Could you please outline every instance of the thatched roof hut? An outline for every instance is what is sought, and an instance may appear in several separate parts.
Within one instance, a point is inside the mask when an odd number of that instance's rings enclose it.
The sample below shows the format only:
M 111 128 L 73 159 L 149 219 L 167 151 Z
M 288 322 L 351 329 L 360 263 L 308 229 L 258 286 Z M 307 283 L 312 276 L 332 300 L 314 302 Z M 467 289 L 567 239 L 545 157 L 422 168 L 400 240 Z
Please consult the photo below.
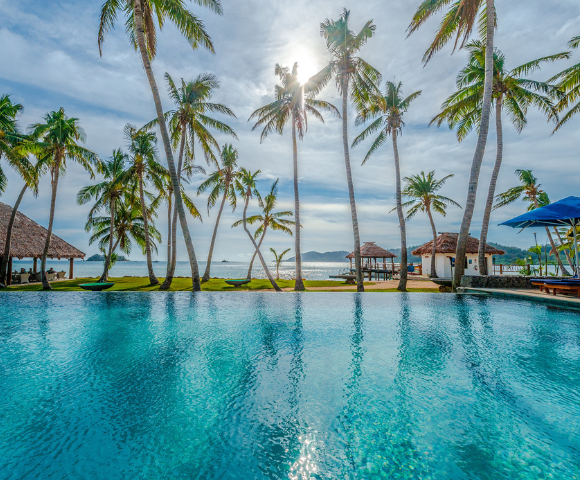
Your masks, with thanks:
M 455 254 L 457 247 L 458 237 L 459 233 L 453 233 L 443 232 L 436 239 L 436 253 L 449 254 Z M 428 255 L 432 254 L 432 249 L 433 239 L 413 251 L 412 254 L 417 256 Z M 471 254 L 477 254 L 479 247 L 479 240 L 470 236 L 469 235 L 467 243 L 467 249 L 466 253 Z M 497 255 L 504 255 L 506 252 L 495 248 L 489 245 L 486 245 L 486 254 Z
M 46 240 L 47 230 L 23 214 L 18 212 L 16 216 L 12 232 L 12 238 L 10 252 L 10 257 L 21 258 L 39 258 L 42 256 Z M 84 258 L 86 254 L 60 238 L 53 234 L 48 254 L 48 258 L 67 259 Z M 6 204 L 0 202 L 0 256 L 4 255 L 4 250 L 8 225 L 12 212 L 12 207 Z
M 361 254 L 361 258 L 396 258 L 396 255 L 375 244 L 375 242 L 365 242 L 360 248 Z M 353 251 L 345 258 L 353 259 L 356 257 Z

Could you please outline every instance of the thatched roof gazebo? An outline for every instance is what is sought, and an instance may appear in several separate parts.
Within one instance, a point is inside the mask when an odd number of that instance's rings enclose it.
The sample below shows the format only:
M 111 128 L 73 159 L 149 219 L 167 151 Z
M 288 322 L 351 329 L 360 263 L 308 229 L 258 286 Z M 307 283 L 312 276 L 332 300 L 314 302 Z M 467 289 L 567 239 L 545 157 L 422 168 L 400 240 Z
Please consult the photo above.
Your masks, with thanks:
M 389 251 L 375 244 L 375 242 L 366 242 L 360 247 L 361 257 L 361 263 L 364 268 L 372 268 L 373 261 L 374 259 L 374 269 L 378 268 L 378 259 L 382 259 L 383 268 L 386 268 L 386 260 L 390 258 L 393 265 L 393 260 L 397 256 Z M 345 257 L 350 260 L 351 270 L 353 267 L 353 261 L 356 253 L 352 252 Z M 366 258 L 366 262 L 362 260 Z
M 440 234 L 436 239 L 436 253 L 447 254 L 455 254 L 457 247 L 458 237 L 459 233 L 452 233 L 446 232 Z M 470 236 L 469 235 L 467 242 L 467 248 L 466 253 L 471 254 L 478 254 L 479 246 L 479 240 Z M 419 256 L 432 253 L 433 239 L 413 251 L 412 254 Z M 506 252 L 486 244 L 486 254 L 497 255 L 504 255 Z
M 12 237 L 10 250 L 9 267 L 10 273 L 12 270 L 12 258 L 34 258 L 34 267 L 33 272 L 37 272 L 37 259 L 41 258 L 43 253 L 47 234 L 47 229 L 38 224 L 23 214 L 18 212 L 16 216 L 12 232 Z M 48 257 L 52 259 L 70 259 L 69 278 L 73 278 L 73 263 L 75 258 L 84 258 L 86 254 L 52 233 Z M 4 256 L 4 251 L 8 225 L 13 210 L 11 206 L 0 202 L 0 257 Z

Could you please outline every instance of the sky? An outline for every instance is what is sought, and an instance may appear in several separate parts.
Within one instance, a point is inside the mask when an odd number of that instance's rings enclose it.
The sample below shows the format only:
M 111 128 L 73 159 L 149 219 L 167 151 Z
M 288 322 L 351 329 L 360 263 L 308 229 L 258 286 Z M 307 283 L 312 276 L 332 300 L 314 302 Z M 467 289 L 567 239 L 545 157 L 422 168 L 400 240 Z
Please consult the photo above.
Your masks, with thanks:
M 465 205 L 469 173 L 477 138 L 474 132 L 459 144 L 454 132 L 445 127 L 427 126 L 447 96 L 454 92 L 456 75 L 466 62 L 467 53 L 446 47 L 425 66 L 420 62 L 441 18 L 434 18 L 408 39 L 405 31 L 420 0 L 374 0 L 337 2 L 333 0 L 222 0 L 222 17 L 187 1 L 188 8 L 202 19 L 214 43 L 216 54 L 193 49 L 169 22 L 158 35 L 158 53 L 153 65 L 165 110 L 172 108 L 163 77 L 166 71 L 175 79 L 191 80 L 204 71 L 217 75 L 221 85 L 211 100 L 230 106 L 237 119 L 220 118 L 236 131 L 239 141 L 217 133 L 219 145 L 232 142 L 239 151 L 239 166 L 262 171 L 259 189 L 265 193 L 279 177 L 279 210 L 293 210 L 291 133 L 272 135 L 260 145 L 260 135 L 247 120 L 254 110 L 274 100 L 274 64 L 290 66 L 297 61 L 302 75 L 312 75 L 330 60 L 318 27 L 325 18 L 338 19 L 343 7 L 351 10 L 351 29 L 358 31 L 371 18 L 377 31 L 359 55 L 380 71 L 384 80 L 402 81 L 405 94 L 421 90 L 423 94 L 411 105 L 399 143 L 402 176 L 435 170 L 437 178 L 453 174 L 440 193 Z M 100 2 L 85 0 L 0 0 L 0 94 L 7 94 L 25 107 L 18 124 L 24 129 L 50 111 L 63 107 L 68 115 L 78 117 L 87 134 L 86 147 L 107 159 L 115 148 L 126 147 L 122 128 L 128 123 L 140 126 L 156 117 L 151 93 L 140 59 L 125 34 L 122 17 L 107 36 L 100 57 L 97 42 Z M 341 121 L 326 115 L 325 124 L 311 118 L 307 134 L 298 147 L 303 252 L 352 250 L 353 238 L 343 151 Z M 504 158 L 496 192 L 504 191 L 518 183 L 513 171 L 519 168 L 532 169 L 552 201 L 578 194 L 578 139 L 580 118 L 575 119 L 551 137 L 552 127 L 540 113 L 530 110 L 527 126 L 520 135 L 504 118 Z M 580 34 L 580 3 L 576 0 L 497 0 L 498 25 L 496 45 L 506 56 L 508 69 L 539 57 L 566 51 L 569 38 Z M 395 174 L 392 148 L 389 142 L 361 167 L 369 143 L 352 148 L 351 157 L 362 243 L 371 240 L 388 249 L 401 245 L 395 206 Z M 59 184 L 54 233 L 90 255 L 99 251 L 84 228 L 90 205 L 76 205 L 76 194 L 81 187 L 96 181 L 72 162 Z M 252 254 L 252 245 L 241 228 L 230 228 L 243 211 L 224 210 L 214 252 L 214 260 L 246 261 Z M 488 240 L 505 245 L 527 247 L 533 244 L 533 232 L 512 230 L 497 224 L 524 212 L 526 204 L 519 202 L 493 212 Z M 206 211 L 206 196 L 195 197 L 196 188 L 205 177 L 200 174 L 186 188 L 203 214 L 203 224 L 191 218 L 189 222 L 198 259 L 206 260 L 217 210 Z M 492 122 L 482 169 L 471 234 L 478 237 L 494 157 L 496 136 Z M 44 226 L 49 222 L 50 180 L 44 177 L 37 198 L 27 193 L 20 211 Z M 427 216 L 419 214 L 407 224 L 408 245 L 419 245 L 429 240 L 431 232 Z M 435 215 L 437 231 L 458 232 L 462 217 L 461 209 L 451 206 L 446 217 Z M 545 79 L 579 61 L 580 51 L 575 51 L 572 58 L 545 67 L 532 78 Z M 271 231 L 264 242 L 265 250 L 293 248 L 293 238 Z M 0 201 L 13 205 L 23 182 L 8 168 L 9 185 Z M 319 96 L 340 108 L 340 97 L 332 83 Z M 161 207 L 155 226 L 164 234 L 167 227 L 165 208 Z M 355 126 L 352 107 L 349 119 L 349 141 L 363 129 Z M 165 234 L 156 260 L 166 259 Z M 184 260 L 188 257 L 181 239 L 178 258 Z M 144 258 L 135 247 L 130 259 Z M 251 203 L 248 214 L 257 213 L 257 202 Z M 159 161 L 166 161 L 159 141 Z M 538 242 L 546 236 L 538 232 Z

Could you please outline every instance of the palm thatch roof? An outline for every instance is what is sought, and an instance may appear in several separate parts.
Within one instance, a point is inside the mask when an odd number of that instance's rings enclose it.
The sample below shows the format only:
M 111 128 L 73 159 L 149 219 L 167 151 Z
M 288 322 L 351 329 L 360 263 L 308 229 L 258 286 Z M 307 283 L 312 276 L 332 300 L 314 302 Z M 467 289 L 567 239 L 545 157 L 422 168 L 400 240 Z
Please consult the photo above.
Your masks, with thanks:
M 450 233 L 446 232 L 440 234 L 436 239 L 436 253 L 451 254 L 455 254 L 458 240 L 458 233 Z M 479 240 L 470 236 L 469 235 L 467 243 L 467 254 L 477 254 L 479 247 Z M 412 254 L 419 256 L 432 253 L 432 249 L 433 239 L 413 251 Z M 506 252 L 495 248 L 489 245 L 486 245 L 486 254 L 499 255 L 504 255 Z
M 46 240 L 47 230 L 18 211 L 16 216 L 12 233 L 12 238 L 10 252 L 10 257 L 23 258 L 39 258 L 42 256 Z M 48 255 L 49 258 L 84 258 L 85 254 L 65 241 L 53 234 Z M 0 256 L 3 256 L 5 244 L 8 224 L 12 213 L 12 207 L 6 204 L 0 202 Z
M 362 258 L 396 258 L 396 255 L 388 251 L 377 245 L 373 242 L 365 242 L 360 248 Z M 355 258 L 354 252 L 353 252 L 345 257 L 351 259 Z

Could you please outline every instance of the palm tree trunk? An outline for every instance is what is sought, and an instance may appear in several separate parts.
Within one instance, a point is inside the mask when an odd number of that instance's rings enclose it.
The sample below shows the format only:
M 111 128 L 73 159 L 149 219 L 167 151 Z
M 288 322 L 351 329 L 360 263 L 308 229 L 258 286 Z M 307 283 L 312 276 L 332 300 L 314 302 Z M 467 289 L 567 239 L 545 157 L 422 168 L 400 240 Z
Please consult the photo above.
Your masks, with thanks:
M 50 246 L 53 227 L 56 200 L 61 158 L 60 157 L 60 153 L 56 153 L 57 158 L 52 173 L 52 180 L 51 184 L 52 188 L 51 199 L 51 203 L 49 217 L 49 221 L 46 240 L 41 261 L 41 277 L 43 290 L 53 290 L 49 283 L 46 276 L 46 261 Z
M 430 278 L 438 278 L 436 271 L 436 263 L 435 265 L 436 257 L 436 245 L 437 233 L 432 214 L 430 206 L 427 207 L 427 212 L 432 230 L 433 237 L 433 241 L 431 257 L 431 269 Z
M 192 285 L 193 291 L 201 291 L 201 286 L 197 261 L 190 233 L 187 222 L 186 214 L 180 193 L 179 182 L 173 157 L 171 146 L 160 97 L 158 89 L 152 69 L 145 43 L 143 24 L 143 13 L 141 3 L 142 0 L 134 0 L 134 17 L 136 33 L 136 39 L 153 96 L 161 134 L 167 161 L 175 196 L 175 207 L 178 213 L 184 239 L 189 257 L 192 279 Z
M 251 279 L 251 275 L 255 258 L 257 254 L 257 250 L 256 250 L 253 255 L 249 266 L 247 277 L 247 279 Z M 264 226 L 264 230 L 261 236 L 260 240 L 258 244 L 258 249 L 260 249 L 266 233 L 267 226 Z
M 564 249 L 565 257 L 566 255 L 567 262 L 572 269 L 574 269 L 574 265 L 569 253 L 568 249 Z M 554 227 L 554 231 L 559 241 L 560 246 L 563 245 L 563 242 L 560 234 L 556 227 Z M 564 275 L 564 272 L 561 273 Z
M 0 284 L 5 284 L 7 276 L 6 277 L 7 271 L 8 261 L 10 254 L 11 242 L 13 226 L 14 224 L 16 215 L 23 197 L 29 185 L 25 184 L 20 193 L 12 210 L 11 216 L 8 224 L 6 234 L 6 238 L 4 250 L 4 254 L 1 259 L 0 272 Z M 8 272 L 9 275 L 13 272 Z
M 300 237 L 301 233 L 299 203 L 298 169 L 298 154 L 297 152 L 296 123 L 295 113 L 293 111 L 292 116 L 292 135 L 293 149 L 294 191 L 295 213 L 294 211 L 295 219 L 295 277 L 296 277 L 294 291 L 304 291 L 305 289 L 303 281 L 301 251 L 301 241 Z
M 146 257 L 147 259 L 148 275 L 151 285 L 158 285 L 159 282 L 155 275 L 153 270 L 151 249 L 150 242 L 148 223 L 148 213 L 145 201 L 144 195 L 142 174 L 140 171 L 138 175 L 139 181 L 139 188 L 143 219 L 145 241 Z
M 406 288 L 408 275 L 407 260 L 406 230 L 405 220 L 402 205 L 401 181 L 399 156 L 397 142 L 397 135 L 396 131 L 392 131 L 392 137 L 396 175 L 396 199 L 397 211 L 400 225 L 401 245 L 400 279 L 397 291 L 406 292 Z
M 108 276 L 109 266 L 111 261 L 113 250 L 115 219 L 115 211 L 116 201 L 115 197 L 112 197 L 110 206 L 111 212 L 110 218 L 109 249 L 107 256 L 105 260 L 104 270 L 98 282 L 105 282 L 108 280 Z
M 354 239 L 354 249 L 357 287 L 357 292 L 364 292 L 364 281 L 362 273 L 362 269 L 360 253 L 360 238 L 354 191 L 351 168 L 348 137 L 348 80 L 345 76 L 342 87 L 342 115 L 343 145 L 344 153 L 348 188 Z M 295 219 L 298 227 L 298 219 Z
M 207 282 L 209 280 L 210 276 L 211 260 L 212 262 L 213 251 L 217 235 L 217 232 L 220 220 L 226 200 L 229 187 L 229 182 L 227 182 L 225 186 L 223 197 L 217 217 L 211 241 L 210 248 L 208 256 L 206 268 L 202 280 L 203 282 Z
M 466 255 L 467 243 L 469 236 L 469 231 L 474 211 L 480 170 L 485 151 L 489 127 L 493 85 L 493 64 L 495 21 L 495 11 L 494 0 L 486 0 L 487 16 L 486 43 L 485 68 L 485 80 L 482 111 L 480 123 L 480 129 L 477 144 L 472 163 L 466 203 L 462 222 L 458 238 L 456 253 L 456 268 L 454 273 L 453 284 L 454 289 L 460 286 L 462 275 L 463 277 L 466 261 Z
M 173 214 L 172 201 L 171 196 L 172 198 L 172 191 L 169 195 L 167 200 L 168 204 L 168 224 L 167 237 L 168 241 L 167 250 L 167 261 L 166 276 L 165 280 L 162 285 L 162 287 L 165 286 L 171 272 L 171 268 L 172 250 L 173 249 L 172 242 L 172 218 Z
M 247 226 L 246 218 L 247 210 L 249 203 L 250 196 L 251 195 L 247 194 L 243 214 L 243 227 L 250 239 L 260 260 L 260 261 L 265 272 L 275 291 L 282 292 L 281 288 L 278 285 L 272 276 L 265 262 L 260 250 Z
M 495 191 L 498 177 L 503 157 L 503 138 L 502 115 L 502 96 L 500 95 L 496 100 L 496 124 L 497 144 L 496 161 L 492 172 L 484 214 L 482 223 L 478 251 L 478 263 L 480 275 L 488 275 L 486 258 L 485 256 L 486 252 L 487 238 L 491 213 L 495 196 Z

